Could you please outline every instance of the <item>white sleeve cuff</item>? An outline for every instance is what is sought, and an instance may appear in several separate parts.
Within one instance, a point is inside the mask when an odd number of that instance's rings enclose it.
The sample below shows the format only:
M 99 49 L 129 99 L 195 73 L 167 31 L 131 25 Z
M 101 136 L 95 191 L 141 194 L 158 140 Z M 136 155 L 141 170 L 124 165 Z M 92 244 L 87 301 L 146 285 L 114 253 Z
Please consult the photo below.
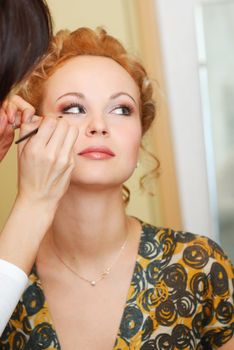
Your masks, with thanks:
M 0 258 L 0 337 L 15 308 L 28 283 L 28 277 L 25 272 L 15 265 Z

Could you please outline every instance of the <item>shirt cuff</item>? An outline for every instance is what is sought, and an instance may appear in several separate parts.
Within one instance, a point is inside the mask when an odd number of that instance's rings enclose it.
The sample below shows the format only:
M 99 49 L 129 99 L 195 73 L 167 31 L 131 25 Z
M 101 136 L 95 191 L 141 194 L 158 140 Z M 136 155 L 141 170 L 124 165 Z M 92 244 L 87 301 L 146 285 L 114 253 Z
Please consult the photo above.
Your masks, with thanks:
M 5 260 L 0 259 L 0 287 L 1 285 L 0 292 L 0 336 L 5 328 L 7 323 L 9 320 L 17 304 L 27 285 L 28 281 L 28 277 L 25 272 L 15 265 Z

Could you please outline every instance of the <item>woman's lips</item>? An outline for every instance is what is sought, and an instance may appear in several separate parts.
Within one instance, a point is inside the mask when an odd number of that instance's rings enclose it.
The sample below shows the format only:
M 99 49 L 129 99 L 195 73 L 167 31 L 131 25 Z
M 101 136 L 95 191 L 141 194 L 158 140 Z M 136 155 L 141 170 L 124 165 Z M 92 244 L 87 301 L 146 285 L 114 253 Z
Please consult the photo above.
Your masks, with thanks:
M 90 147 L 85 149 L 77 154 L 86 158 L 97 160 L 108 159 L 114 157 L 115 155 L 109 148 L 101 146 L 102 147 Z

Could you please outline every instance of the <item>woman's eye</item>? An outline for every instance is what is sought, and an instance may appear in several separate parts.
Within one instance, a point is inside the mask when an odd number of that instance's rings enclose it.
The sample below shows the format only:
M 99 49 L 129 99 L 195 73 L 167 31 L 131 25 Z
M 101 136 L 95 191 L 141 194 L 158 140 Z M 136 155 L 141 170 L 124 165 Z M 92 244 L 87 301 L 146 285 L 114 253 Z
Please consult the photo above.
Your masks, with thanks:
M 85 114 L 86 112 L 85 108 L 82 105 L 78 104 L 72 104 L 68 106 L 67 106 L 62 109 L 62 113 L 67 114 Z
M 132 111 L 130 107 L 126 106 L 117 106 L 119 107 L 115 107 L 112 112 L 119 115 L 131 115 Z

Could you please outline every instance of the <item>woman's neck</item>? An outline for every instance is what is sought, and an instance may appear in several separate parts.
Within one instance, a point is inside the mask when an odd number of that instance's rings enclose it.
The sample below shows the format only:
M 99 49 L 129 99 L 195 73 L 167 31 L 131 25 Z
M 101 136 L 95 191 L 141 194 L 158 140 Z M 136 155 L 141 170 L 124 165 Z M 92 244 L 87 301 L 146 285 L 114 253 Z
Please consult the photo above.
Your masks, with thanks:
M 56 250 L 59 255 L 63 257 L 66 261 L 74 266 L 91 264 L 95 261 L 96 266 L 105 264 L 111 260 L 123 244 L 131 230 L 131 220 L 126 215 L 121 193 L 120 189 L 108 191 L 90 192 L 74 189 L 69 190 L 62 200 L 57 211 L 51 230 L 48 234 L 51 244 Z

